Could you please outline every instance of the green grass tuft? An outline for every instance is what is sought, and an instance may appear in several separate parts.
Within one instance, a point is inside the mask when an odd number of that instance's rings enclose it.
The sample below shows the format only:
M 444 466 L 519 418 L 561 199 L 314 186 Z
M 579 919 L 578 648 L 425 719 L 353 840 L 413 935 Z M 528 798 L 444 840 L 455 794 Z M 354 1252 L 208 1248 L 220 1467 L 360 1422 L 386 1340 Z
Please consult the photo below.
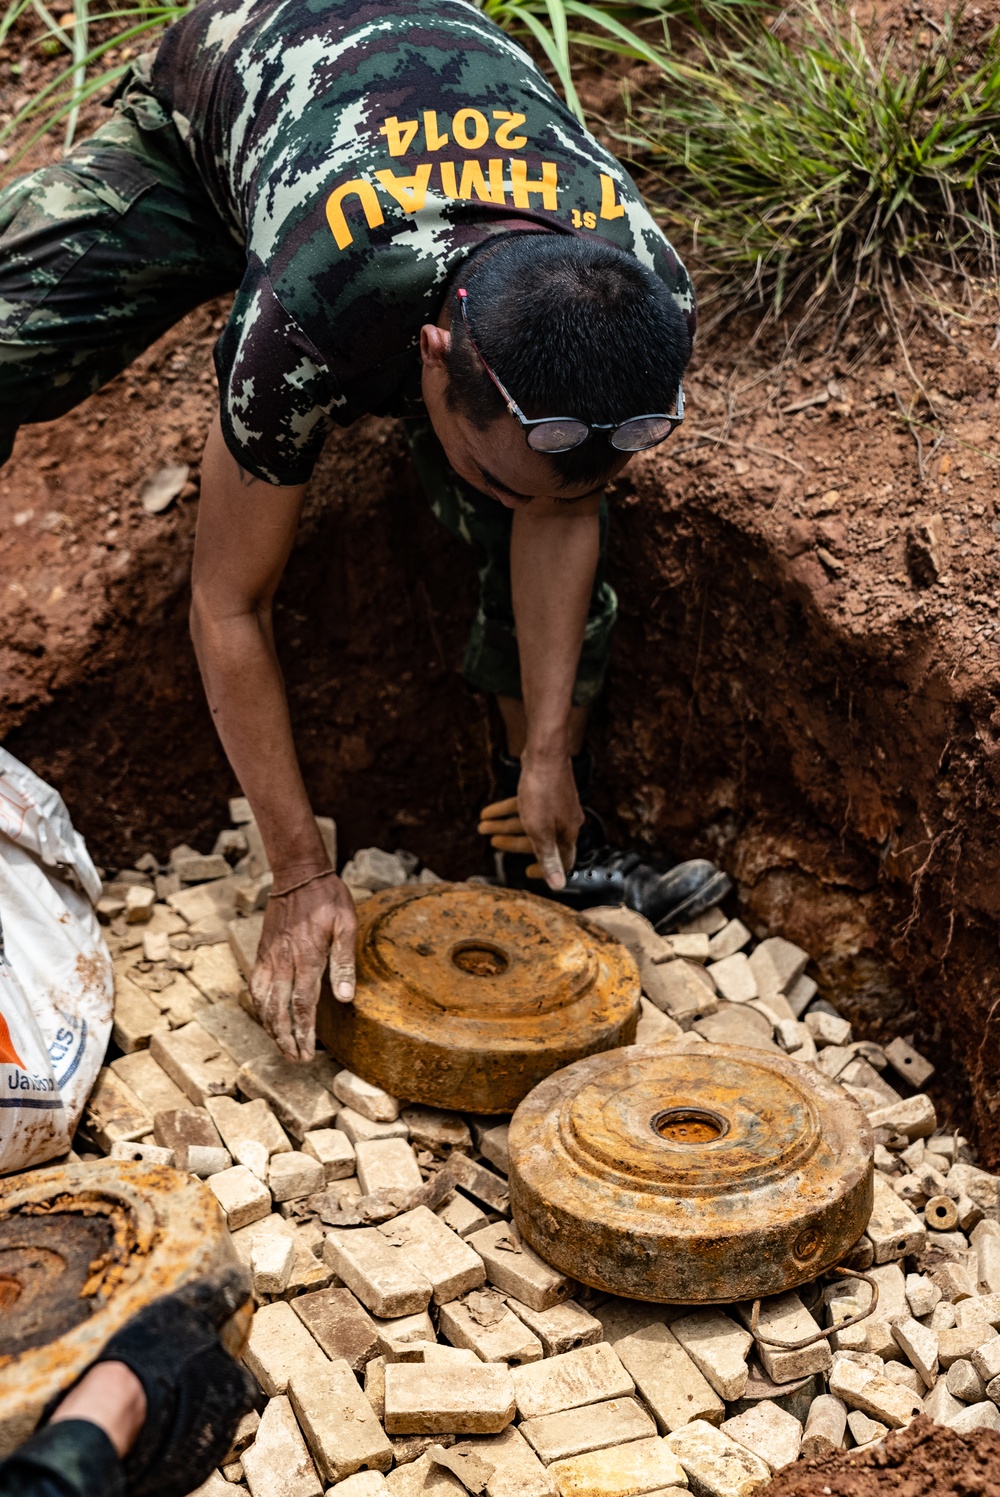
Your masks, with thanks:
M 731 20 L 724 32 L 698 42 L 692 64 L 666 61 L 669 83 L 659 100 L 640 103 L 631 112 L 629 141 L 635 158 L 654 173 L 662 203 L 688 226 L 702 257 L 722 277 L 721 296 L 727 307 L 756 302 L 773 317 L 804 296 L 803 328 L 820 314 L 846 321 L 860 301 L 879 303 L 895 328 L 898 293 L 913 297 L 933 265 L 947 264 L 954 272 L 996 275 L 1000 169 L 1000 28 L 983 39 L 976 59 L 957 39 L 953 17 L 924 46 L 875 48 L 871 38 L 843 8 L 824 14 L 812 0 L 784 16 L 781 36 Z

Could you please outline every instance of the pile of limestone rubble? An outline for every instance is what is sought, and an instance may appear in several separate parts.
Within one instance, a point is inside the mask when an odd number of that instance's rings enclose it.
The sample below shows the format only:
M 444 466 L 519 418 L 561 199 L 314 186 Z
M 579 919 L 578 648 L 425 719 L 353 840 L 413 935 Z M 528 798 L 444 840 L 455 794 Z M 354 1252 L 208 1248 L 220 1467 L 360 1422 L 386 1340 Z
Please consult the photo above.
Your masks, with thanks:
M 696 1309 L 608 1298 L 564 1278 L 520 1241 L 508 1209 L 505 1120 L 445 1113 L 392 1098 L 320 1055 L 305 1067 L 286 1063 L 254 1018 L 246 986 L 270 881 L 262 844 L 243 800 L 210 856 L 178 847 L 164 869 L 149 855 L 107 882 L 101 906 L 116 969 L 115 1058 L 101 1073 L 77 1141 L 79 1154 L 169 1161 L 206 1179 L 225 1213 L 238 1252 L 251 1268 L 258 1305 L 246 1358 L 269 1401 L 245 1419 L 228 1460 L 202 1491 L 223 1497 L 232 1483 L 256 1497 L 317 1497 L 332 1485 L 341 1497 L 544 1497 L 639 1497 L 687 1489 L 705 1497 L 749 1497 L 795 1457 L 873 1443 L 922 1412 L 962 1433 L 1000 1422 L 1000 1180 L 974 1167 L 965 1139 L 938 1131 L 932 1101 L 919 1090 L 934 1068 L 901 1037 L 885 1048 L 859 1041 L 806 975 L 807 953 L 777 937 L 755 944 L 745 926 L 715 909 L 669 938 L 624 909 L 592 912 L 635 952 L 644 984 L 639 1041 L 694 1046 L 710 1041 L 783 1051 L 835 1079 L 868 1113 L 877 1136 L 874 1215 L 850 1262 L 879 1284 L 876 1315 L 798 1351 L 753 1343 L 747 1305 Z M 839 1278 L 763 1302 L 760 1336 L 793 1343 L 864 1310 L 870 1290 L 860 1280 Z M 435 880 L 412 856 L 367 849 L 343 870 L 357 900 L 395 882 Z M 336 853 L 333 823 L 319 823 L 332 858 Z

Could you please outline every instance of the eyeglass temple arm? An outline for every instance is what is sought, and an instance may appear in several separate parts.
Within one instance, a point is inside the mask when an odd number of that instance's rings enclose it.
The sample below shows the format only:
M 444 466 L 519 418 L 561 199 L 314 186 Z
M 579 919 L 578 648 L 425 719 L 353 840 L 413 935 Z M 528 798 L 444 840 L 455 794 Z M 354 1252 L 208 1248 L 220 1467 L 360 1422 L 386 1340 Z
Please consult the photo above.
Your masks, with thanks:
M 467 311 L 467 290 L 459 288 L 457 292 L 466 334 L 484 369 L 504 400 L 511 415 L 523 422 L 527 421 L 518 405 L 486 361 L 473 334 Z

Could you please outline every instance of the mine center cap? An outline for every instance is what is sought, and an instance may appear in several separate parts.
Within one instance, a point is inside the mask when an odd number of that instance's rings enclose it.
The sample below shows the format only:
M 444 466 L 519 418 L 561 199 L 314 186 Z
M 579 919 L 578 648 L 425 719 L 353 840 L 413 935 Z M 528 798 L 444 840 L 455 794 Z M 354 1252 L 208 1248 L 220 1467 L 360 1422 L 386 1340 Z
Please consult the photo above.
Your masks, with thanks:
M 747 1058 L 700 1057 L 695 1053 L 666 1054 L 652 1063 L 646 1055 L 640 1067 L 624 1050 L 612 1076 L 606 1074 L 566 1099 L 560 1119 L 560 1134 L 565 1148 L 586 1172 L 609 1182 L 661 1196 L 683 1195 L 692 1192 L 736 1191 L 782 1176 L 799 1167 L 818 1148 L 821 1122 L 804 1088 Z
M 413 896 L 377 915 L 364 937 L 359 954 L 359 982 L 388 983 L 416 1005 L 469 1018 L 498 1019 L 545 1014 L 572 1004 L 588 991 L 597 977 L 598 963 L 575 919 L 558 906 L 510 899 L 509 893 L 482 886 L 445 886 L 439 895 L 433 886 L 414 887 Z

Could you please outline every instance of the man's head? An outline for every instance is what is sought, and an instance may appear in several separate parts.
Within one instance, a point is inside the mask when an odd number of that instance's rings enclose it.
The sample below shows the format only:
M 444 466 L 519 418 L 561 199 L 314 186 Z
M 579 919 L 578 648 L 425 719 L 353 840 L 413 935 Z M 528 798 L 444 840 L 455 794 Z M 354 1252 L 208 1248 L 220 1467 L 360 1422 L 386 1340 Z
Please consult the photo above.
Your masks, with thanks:
M 542 455 L 529 449 L 520 425 L 509 413 L 464 329 L 456 292 L 467 289 L 467 315 L 478 348 L 528 419 L 549 416 L 576 417 L 588 423 L 622 422 L 636 416 L 672 411 L 690 347 L 686 323 L 668 287 L 634 258 L 604 241 L 526 232 L 493 242 L 467 261 L 451 285 L 437 325 L 422 328 L 423 390 L 431 420 L 455 469 L 476 486 L 515 504 L 517 495 L 576 499 L 600 488 L 629 461 L 601 434 L 592 434 L 582 445 L 559 455 Z

